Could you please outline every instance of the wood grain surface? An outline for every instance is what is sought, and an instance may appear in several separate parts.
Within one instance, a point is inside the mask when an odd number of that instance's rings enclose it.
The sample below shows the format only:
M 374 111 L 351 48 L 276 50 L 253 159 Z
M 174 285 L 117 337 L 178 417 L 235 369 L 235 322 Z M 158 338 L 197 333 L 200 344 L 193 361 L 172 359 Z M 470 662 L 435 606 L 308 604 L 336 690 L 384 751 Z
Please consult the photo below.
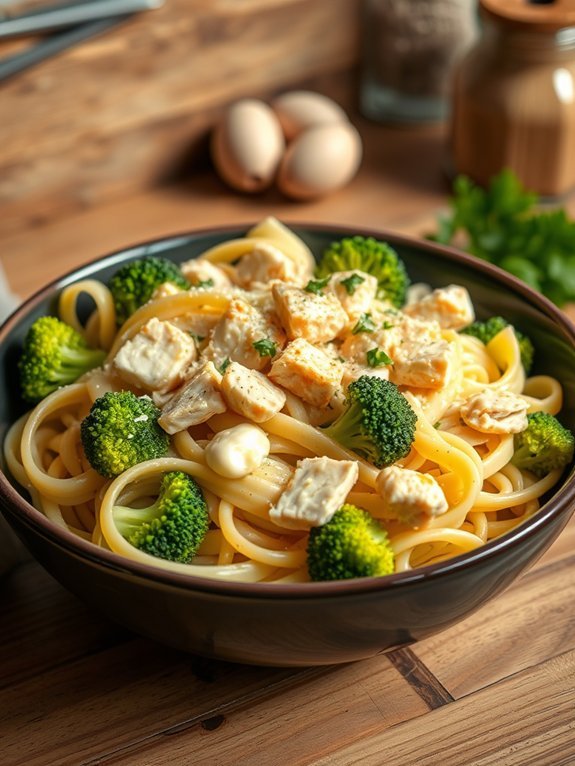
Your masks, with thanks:
M 134 635 L 102 618 L 65 591 L 32 560 L 21 564 L 0 582 L 0 762 L 1 766 L 284 766 L 573 766 L 575 762 L 575 519 L 536 565 L 503 594 L 459 624 L 425 641 L 356 664 L 298 670 L 244 667 L 182 654 Z M 358 121 L 366 146 L 366 160 L 356 181 L 337 194 L 309 204 L 291 204 L 272 191 L 254 198 L 231 194 L 207 168 L 177 186 L 162 188 L 72 214 L 52 215 L 19 227 L 0 221 L 0 254 L 13 287 L 24 297 L 64 271 L 106 252 L 141 240 L 212 225 L 253 222 L 271 213 L 287 221 L 347 223 L 419 234 L 428 231 L 448 200 L 442 170 L 446 133 L 441 126 L 394 130 Z
M 346 188 L 319 200 L 305 203 L 289 201 L 273 188 L 253 197 L 231 193 L 209 167 L 194 169 L 176 186 L 163 186 L 100 205 L 95 204 L 74 213 L 66 210 L 47 212 L 29 201 L 22 218 L 0 215 L 1 258 L 14 290 L 24 298 L 39 286 L 82 263 L 111 251 L 149 239 L 211 226 L 253 222 L 272 214 L 286 221 L 336 223 L 394 229 L 418 234 L 434 227 L 434 215 L 446 205 L 447 186 L 442 171 L 446 130 L 441 126 L 414 127 L 408 130 L 376 125 L 354 116 L 364 141 L 364 157 L 360 173 Z
M 342 87 L 343 76 L 357 64 L 359 44 L 360 0 L 171 0 L 161 9 L 141 14 L 102 36 L 74 48 L 0 85 L 0 200 L 6 217 L 18 222 L 31 212 L 44 215 L 81 207 L 141 189 L 195 159 L 208 132 L 227 103 L 244 96 L 264 97 L 304 83 L 320 85 L 341 97 L 350 99 L 351 87 Z M 0 55 L 13 51 L 14 43 L 0 44 Z
M 571 766 L 575 761 L 575 623 L 571 597 L 575 557 L 560 550 L 575 542 L 575 519 L 540 563 L 495 601 L 456 627 L 411 647 L 350 665 L 296 670 L 245 667 L 188 656 L 135 636 L 93 614 L 52 580 L 35 562 L 24 563 L 0 584 L 0 643 L 3 659 L 0 678 L 0 759 L 7 766 L 47 766 L 51 764 L 121 764 L 127 766 L 257 764 L 323 765 L 378 764 L 440 766 Z

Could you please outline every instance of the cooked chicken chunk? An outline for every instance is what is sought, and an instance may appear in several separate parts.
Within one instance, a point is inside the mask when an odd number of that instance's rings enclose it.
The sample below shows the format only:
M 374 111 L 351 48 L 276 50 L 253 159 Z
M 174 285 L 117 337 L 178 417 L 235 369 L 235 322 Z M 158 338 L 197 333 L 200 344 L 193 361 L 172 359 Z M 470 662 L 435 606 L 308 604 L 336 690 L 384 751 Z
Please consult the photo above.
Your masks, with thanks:
M 196 357 L 196 347 L 192 338 L 171 323 L 151 318 L 131 340 L 126 341 L 116 355 L 113 361 L 114 368 L 123 379 L 132 384 L 147 391 L 160 390 L 168 390 L 176 386 L 183 376 L 184 371 Z
M 417 528 L 430 519 L 445 513 L 448 509 L 448 504 L 441 487 L 433 476 L 397 466 L 389 466 L 380 471 L 376 480 L 376 487 L 377 491 L 384 501 L 386 509 L 402 522 L 412 527 Z
M 157 300 L 163 298 L 172 296 L 184 291 L 179 287 L 171 282 L 164 282 L 157 287 L 152 294 L 151 300 Z
M 236 362 L 231 362 L 224 372 L 221 387 L 221 391 L 230 408 L 252 421 L 258 423 L 268 420 L 280 411 L 284 406 L 286 399 L 285 393 L 275 385 L 263 374 L 255 370 L 251 370 Z
M 404 312 L 411 316 L 427 320 L 436 320 L 443 329 L 459 330 L 471 324 L 475 318 L 473 306 L 467 289 L 457 285 L 450 286 L 434 290 L 420 300 L 405 307 Z
M 220 320 L 217 314 L 190 312 L 178 315 L 170 321 L 181 330 L 194 338 L 197 345 L 201 345 L 205 342 L 207 345 L 207 339 L 214 328 Z
M 270 508 L 270 517 L 276 524 L 292 529 L 305 529 L 326 524 L 344 503 L 358 477 L 358 466 L 356 462 L 335 460 L 325 457 L 303 459 L 299 461 L 293 476 L 285 491 L 281 494 L 275 505 Z
M 339 350 L 341 357 L 347 360 L 349 364 L 354 364 L 361 367 L 367 365 L 367 352 L 374 348 L 382 348 L 379 344 L 382 340 L 382 334 L 378 332 L 365 332 L 354 335 L 348 335 L 342 344 Z
M 523 432 L 528 426 L 527 416 L 528 404 L 523 398 L 509 391 L 487 389 L 467 399 L 460 408 L 460 416 L 467 425 L 474 429 L 483 433 L 502 434 L 513 434 Z
M 194 376 L 188 380 L 177 390 L 172 398 L 165 404 L 161 415 L 158 421 L 161 427 L 169 434 L 174 434 L 184 430 L 189 427 L 205 422 L 213 415 L 225 412 L 227 407 L 219 390 L 222 378 L 211 361 L 204 363 Z
M 270 379 L 310 404 L 319 407 L 325 407 L 329 404 L 339 387 L 343 372 L 343 365 L 337 360 L 331 358 L 321 350 L 301 337 L 288 344 L 284 351 L 275 358 L 269 373 Z
M 236 267 L 236 276 L 238 284 L 243 287 L 248 288 L 254 283 L 266 284 L 271 280 L 280 280 L 298 284 L 302 281 L 298 278 L 296 265 L 293 260 L 272 244 L 261 243 L 250 252 L 241 257 Z
M 348 317 L 337 298 L 332 294 L 314 294 L 293 286 L 277 283 L 272 286 L 272 292 L 279 317 L 289 339 L 304 338 L 311 343 L 325 343 L 335 338 L 348 322 Z
M 186 279 L 190 282 L 192 286 L 197 286 L 205 282 L 204 286 L 211 287 L 218 289 L 225 289 L 231 287 L 233 284 L 223 269 L 205 259 L 199 258 L 195 258 L 181 264 L 181 269 Z
M 393 364 L 390 368 L 390 380 L 398 385 L 404 385 L 419 388 L 439 389 L 445 386 L 451 372 L 453 361 L 453 353 L 449 343 L 444 340 L 429 343 L 411 342 L 405 343 L 394 350 Z
M 368 312 L 377 292 L 378 282 L 377 278 L 359 270 L 352 271 L 336 272 L 331 276 L 325 292 L 332 292 L 338 299 L 346 313 L 350 322 L 355 324 L 359 318 L 361 314 Z
M 431 294 L 432 290 L 431 285 L 420 282 L 411 284 L 408 288 L 406 298 L 406 305 L 410 306 L 421 301 L 425 297 Z
M 252 306 L 265 314 L 276 314 L 275 304 L 272 293 L 272 287 L 275 282 L 271 281 L 265 285 L 258 283 L 251 289 L 247 290 L 243 290 L 241 295 L 239 296 L 248 302 Z
M 261 370 L 268 365 L 271 357 L 267 355 L 262 355 L 253 344 L 263 340 L 269 341 L 275 345 L 277 350 L 281 349 L 285 342 L 285 335 L 274 314 L 265 314 L 252 306 L 243 299 L 236 297 L 231 300 L 227 310 L 214 329 L 204 356 L 220 367 L 226 359 L 237 362 L 251 369 Z
M 414 343 L 429 344 L 442 339 L 441 328 L 437 322 L 428 322 L 413 318 L 396 311 L 391 311 L 383 316 L 383 321 L 379 315 L 376 329 L 371 332 L 364 332 L 348 335 L 342 344 L 340 350 L 341 356 L 360 365 L 366 365 L 366 352 L 375 347 L 384 351 L 393 359 L 401 353 L 401 349 L 404 344 Z
M 387 314 L 380 332 L 383 347 L 392 357 L 398 348 L 406 343 L 414 342 L 429 343 L 442 339 L 442 331 L 438 322 L 432 319 L 424 320 L 417 317 L 412 317 L 402 312 Z
M 390 369 L 387 365 L 374 368 L 368 367 L 350 362 L 344 364 L 344 370 L 342 380 L 341 382 L 344 390 L 348 387 L 350 383 L 358 379 L 363 376 L 367 376 L 378 377 L 388 381 L 390 375 Z

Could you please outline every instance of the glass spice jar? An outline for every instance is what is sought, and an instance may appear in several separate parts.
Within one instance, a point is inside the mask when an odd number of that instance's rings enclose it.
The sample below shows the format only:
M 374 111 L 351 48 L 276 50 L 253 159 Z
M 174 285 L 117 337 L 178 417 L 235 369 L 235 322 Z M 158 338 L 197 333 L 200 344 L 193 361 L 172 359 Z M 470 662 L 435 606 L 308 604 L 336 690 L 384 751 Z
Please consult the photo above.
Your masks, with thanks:
M 503 168 L 512 169 L 526 187 L 544 197 L 554 198 L 564 195 L 575 186 L 575 3 L 571 0 L 480 0 L 480 10 L 483 21 L 483 34 L 457 67 L 454 79 L 449 158 L 451 173 L 464 173 L 484 187 Z
M 449 88 L 453 66 L 475 37 L 477 0 L 364 0 L 363 12 L 362 65 L 360 88 L 360 109 L 365 116 L 380 121 L 412 122 L 441 120 L 446 117 L 449 105 Z

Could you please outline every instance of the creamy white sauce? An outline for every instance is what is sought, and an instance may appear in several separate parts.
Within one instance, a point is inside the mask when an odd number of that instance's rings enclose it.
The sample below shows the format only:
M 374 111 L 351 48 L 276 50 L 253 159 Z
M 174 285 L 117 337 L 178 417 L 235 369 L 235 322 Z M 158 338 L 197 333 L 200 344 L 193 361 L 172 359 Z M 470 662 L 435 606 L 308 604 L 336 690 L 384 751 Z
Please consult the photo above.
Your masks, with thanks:
M 270 442 L 265 432 L 259 427 L 249 424 L 243 424 L 218 432 L 205 448 L 205 456 L 207 464 L 213 471 L 226 478 L 241 478 L 251 473 L 259 467 L 270 452 Z

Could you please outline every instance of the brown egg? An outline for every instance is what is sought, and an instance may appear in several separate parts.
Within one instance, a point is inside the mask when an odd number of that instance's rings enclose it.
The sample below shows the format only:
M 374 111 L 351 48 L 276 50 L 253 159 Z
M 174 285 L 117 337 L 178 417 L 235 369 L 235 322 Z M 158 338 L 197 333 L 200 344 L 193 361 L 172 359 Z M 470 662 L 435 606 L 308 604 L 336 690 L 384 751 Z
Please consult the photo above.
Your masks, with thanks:
M 271 108 L 263 102 L 255 99 L 244 99 L 233 104 L 226 112 L 221 122 L 213 132 L 211 148 L 213 162 L 222 179 L 235 189 L 247 192 L 258 192 L 270 185 L 273 181 L 284 150 L 285 143 L 279 121 Z
M 280 190 L 291 198 L 304 200 L 322 196 L 343 186 L 351 180 L 358 170 L 362 155 L 362 143 L 358 132 L 350 122 L 313 127 L 305 130 L 289 145 L 281 164 L 277 181 Z
M 348 122 L 347 114 L 335 101 L 322 94 L 311 91 L 299 90 L 284 93 L 273 100 L 272 106 L 277 115 L 282 127 L 286 139 L 290 141 L 307 128 L 318 125 Z

